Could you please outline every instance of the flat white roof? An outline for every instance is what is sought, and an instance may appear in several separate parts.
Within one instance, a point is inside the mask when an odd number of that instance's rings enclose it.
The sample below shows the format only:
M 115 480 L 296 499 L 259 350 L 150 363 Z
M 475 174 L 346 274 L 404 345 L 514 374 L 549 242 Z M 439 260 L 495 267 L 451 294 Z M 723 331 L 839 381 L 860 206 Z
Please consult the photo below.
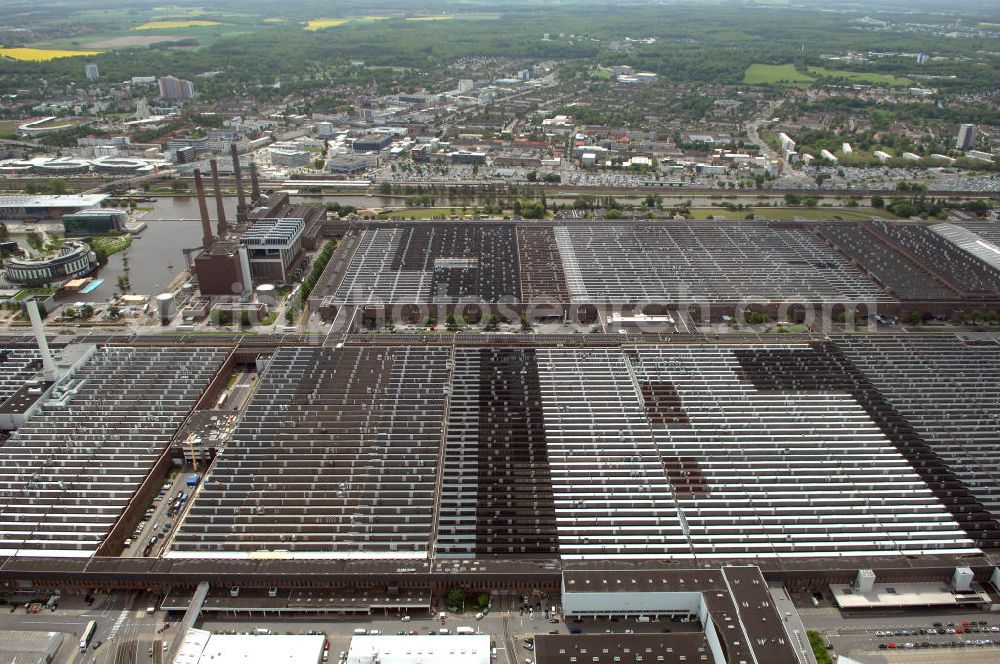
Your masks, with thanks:
M 199 652 L 198 649 L 201 642 L 205 641 L 203 630 L 189 630 L 176 661 L 179 664 L 320 664 L 325 638 L 321 635 L 234 635 L 212 634 Z M 197 652 L 197 660 L 192 658 Z
M 346 664 L 371 664 L 377 654 L 378 664 L 490 664 L 490 637 L 486 635 L 425 635 L 412 635 L 356 636 L 352 638 Z M 454 625 L 448 628 L 454 631 Z
M 849 584 L 831 584 L 830 589 L 838 606 L 843 609 L 870 609 L 933 606 L 957 606 L 989 601 L 988 595 L 980 591 L 974 591 L 957 594 L 951 591 L 947 583 L 922 582 L 910 583 L 876 583 L 871 593 L 859 593 Z
M 89 194 L 85 195 L 12 195 L 0 196 L 0 208 L 7 208 L 14 207 L 18 208 L 31 207 L 37 208 L 54 207 L 98 207 L 103 200 L 107 198 L 108 194 Z

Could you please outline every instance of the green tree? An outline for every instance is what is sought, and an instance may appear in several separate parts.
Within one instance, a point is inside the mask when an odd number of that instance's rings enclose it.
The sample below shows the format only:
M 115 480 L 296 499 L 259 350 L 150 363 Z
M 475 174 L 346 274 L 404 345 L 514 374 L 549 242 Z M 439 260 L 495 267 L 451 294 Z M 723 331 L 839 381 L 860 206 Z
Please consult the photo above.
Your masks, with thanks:
M 881 196 L 876 194 L 871 197 L 871 205 L 873 208 L 880 209 L 884 208 L 885 204 L 884 198 Z
M 446 609 L 455 613 L 461 613 L 464 611 L 466 598 L 465 593 L 460 587 L 456 586 L 450 589 L 446 594 L 444 602 Z

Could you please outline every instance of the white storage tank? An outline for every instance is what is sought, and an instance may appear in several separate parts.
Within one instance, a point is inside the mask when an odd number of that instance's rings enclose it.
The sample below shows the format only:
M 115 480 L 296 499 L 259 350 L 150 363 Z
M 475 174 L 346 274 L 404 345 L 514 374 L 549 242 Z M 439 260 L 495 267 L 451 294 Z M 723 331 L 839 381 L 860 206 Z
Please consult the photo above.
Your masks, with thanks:
M 276 287 L 272 284 L 261 284 L 256 289 L 256 298 L 258 303 L 267 305 L 269 307 L 277 306 L 277 292 Z
M 170 320 L 176 314 L 175 307 L 174 296 L 170 293 L 161 293 L 155 297 L 159 317 L 164 321 Z

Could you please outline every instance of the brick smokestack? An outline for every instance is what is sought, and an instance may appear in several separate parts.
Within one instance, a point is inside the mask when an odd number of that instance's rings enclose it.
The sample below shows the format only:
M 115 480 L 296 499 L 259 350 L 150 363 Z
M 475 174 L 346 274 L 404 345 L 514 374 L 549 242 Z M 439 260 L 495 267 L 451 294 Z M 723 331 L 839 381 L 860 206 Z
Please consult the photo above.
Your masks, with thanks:
M 207 249 L 214 243 L 215 239 L 212 234 L 211 225 L 205 193 L 200 169 L 194 169 L 194 175 L 195 185 L 203 231 L 203 248 Z
M 257 165 L 251 161 L 250 167 L 251 187 L 251 200 L 254 205 L 258 204 L 261 199 L 261 193 L 259 183 Z
M 217 232 L 219 239 L 225 238 L 227 230 L 227 223 L 222 194 L 219 180 L 217 159 L 212 158 L 210 162 L 213 187 L 217 211 Z
M 237 215 L 237 223 L 246 223 L 247 219 L 247 211 L 248 211 L 243 184 L 239 155 L 235 142 L 231 144 L 231 156 L 233 164 L 233 170 L 236 181 L 238 198 Z

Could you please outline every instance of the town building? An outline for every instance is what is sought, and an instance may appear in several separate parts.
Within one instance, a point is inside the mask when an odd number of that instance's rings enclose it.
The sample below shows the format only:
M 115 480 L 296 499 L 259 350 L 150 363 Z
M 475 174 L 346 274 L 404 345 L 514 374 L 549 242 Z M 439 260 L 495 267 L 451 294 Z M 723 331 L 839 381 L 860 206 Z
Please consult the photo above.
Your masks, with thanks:
M 978 132 L 977 126 L 972 124 L 961 124 L 956 139 L 956 148 L 962 150 L 970 150 L 975 144 Z
M 190 100 L 195 98 L 194 84 L 190 81 L 176 78 L 172 76 L 167 76 L 158 78 L 159 89 L 161 97 L 169 99 Z

